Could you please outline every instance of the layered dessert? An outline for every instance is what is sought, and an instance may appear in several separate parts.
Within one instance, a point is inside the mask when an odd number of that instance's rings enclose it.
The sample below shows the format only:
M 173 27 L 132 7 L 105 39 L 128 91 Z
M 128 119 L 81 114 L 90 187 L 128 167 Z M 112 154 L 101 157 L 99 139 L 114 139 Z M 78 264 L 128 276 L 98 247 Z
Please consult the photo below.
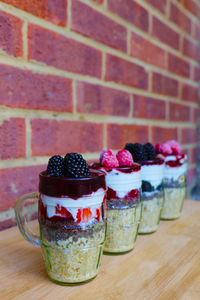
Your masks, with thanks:
M 63 284 L 71 284 L 85 282 L 95 277 L 98 272 L 102 249 L 105 238 L 105 231 L 104 212 L 106 187 L 105 180 L 105 174 L 97 170 L 89 170 L 88 166 L 82 156 L 76 153 L 68 153 L 64 159 L 60 156 L 53 156 L 50 160 L 46 171 L 40 173 L 39 192 L 39 217 L 41 246 L 46 268 L 49 276 L 53 281 Z
M 156 157 L 156 153 L 154 147 L 151 143 L 147 143 L 144 145 L 137 143 L 134 144 L 130 143 L 126 144 L 125 148 L 131 153 L 134 160 L 135 161 L 141 164 L 141 168 L 142 190 L 141 194 L 142 208 L 142 216 L 139 229 L 139 233 L 143 234 L 155 232 L 158 227 L 160 219 L 161 207 L 162 209 L 164 195 L 163 192 L 163 186 L 164 164 L 164 160 L 158 157 Z
M 107 229 L 104 247 L 104 253 L 119 254 L 127 252 L 133 249 L 136 241 L 141 215 L 140 190 L 141 186 L 141 169 L 140 165 L 133 163 L 132 157 L 129 152 L 125 149 L 118 151 L 116 156 L 111 149 L 102 151 L 100 159 L 100 163 L 93 164 L 92 167 L 105 172 L 106 176 L 107 194 L 106 193 L 107 217 Z
M 161 219 L 175 219 L 180 217 L 183 205 L 184 200 L 186 195 L 186 183 L 187 161 L 187 156 L 181 153 L 180 146 L 177 141 L 171 140 L 163 144 L 157 144 L 155 148 L 157 153 L 161 156 L 163 156 L 165 160 L 164 179 L 164 202 L 163 207 L 161 213 Z

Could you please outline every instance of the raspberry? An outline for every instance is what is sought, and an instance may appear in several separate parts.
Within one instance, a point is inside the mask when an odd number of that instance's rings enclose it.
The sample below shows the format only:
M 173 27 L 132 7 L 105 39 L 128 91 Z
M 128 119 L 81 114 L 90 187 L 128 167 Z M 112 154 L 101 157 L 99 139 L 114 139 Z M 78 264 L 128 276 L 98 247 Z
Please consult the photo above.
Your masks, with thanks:
M 128 150 L 124 149 L 118 151 L 116 156 L 118 160 L 119 164 L 119 166 L 132 166 L 133 164 L 133 159 L 131 154 Z
M 102 166 L 113 168 L 111 167 L 118 167 L 119 165 L 118 161 L 112 150 L 108 149 L 109 150 L 103 150 L 100 156 L 100 162 Z
M 181 153 L 181 149 L 179 143 L 177 141 L 173 140 L 170 140 L 165 143 L 170 146 L 173 153 L 173 154 L 177 155 Z
M 102 160 L 105 153 L 107 153 L 109 155 L 114 155 L 114 154 L 113 150 L 109 149 L 105 149 L 101 152 L 100 157 L 100 164 L 102 164 Z
M 136 143 L 135 144 L 129 143 L 130 144 L 126 144 L 125 149 L 129 151 L 130 152 L 132 156 L 134 161 L 139 163 L 148 159 L 147 158 L 146 152 L 142 144 Z
M 146 143 L 144 146 L 145 152 L 146 150 L 147 159 L 150 160 L 154 160 L 156 156 L 156 155 L 154 147 L 151 143 Z
M 88 166 L 86 162 L 83 158 L 81 154 L 73 153 L 67 153 L 64 159 L 64 175 L 71 178 L 81 178 L 88 177 L 90 176 L 90 172 Z
M 58 177 L 63 175 L 64 161 L 63 157 L 62 157 L 59 155 L 56 155 L 52 156 L 49 160 L 46 172 L 46 174 L 53 176 Z
M 167 154 L 172 154 L 172 151 L 170 146 L 166 143 L 160 144 L 162 143 L 159 143 L 155 145 L 155 147 L 156 153 Z

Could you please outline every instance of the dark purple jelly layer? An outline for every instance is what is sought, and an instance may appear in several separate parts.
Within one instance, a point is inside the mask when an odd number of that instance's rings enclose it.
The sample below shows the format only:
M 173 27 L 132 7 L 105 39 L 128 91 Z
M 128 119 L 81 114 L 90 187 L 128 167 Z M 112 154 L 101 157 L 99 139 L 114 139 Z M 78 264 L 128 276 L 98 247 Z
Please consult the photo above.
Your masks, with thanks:
M 67 196 L 75 200 L 85 195 L 89 195 L 94 192 L 101 188 L 106 189 L 105 177 L 105 173 L 97 170 L 91 170 L 93 169 L 90 170 L 91 173 L 90 177 L 86 178 L 68 178 L 63 176 L 61 177 L 55 177 L 47 175 L 45 171 L 41 172 L 39 175 L 39 192 L 46 195 L 54 197 L 58 197 Z
M 92 163 L 89 167 L 93 169 L 99 170 L 103 169 L 107 172 L 111 172 L 113 169 L 118 171 L 122 173 L 128 173 L 137 172 L 141 170 L 141 166 L 140 165 L 135 163 L 131 166 L 123 167 L 112 167 L 114 168 L 102 166 L 100 163 Z
M 140 164 L 144 165 L 160 165 L 164 164 L 164 160 L 160 158 L 157 158 L 153 160 L 144 161 Z

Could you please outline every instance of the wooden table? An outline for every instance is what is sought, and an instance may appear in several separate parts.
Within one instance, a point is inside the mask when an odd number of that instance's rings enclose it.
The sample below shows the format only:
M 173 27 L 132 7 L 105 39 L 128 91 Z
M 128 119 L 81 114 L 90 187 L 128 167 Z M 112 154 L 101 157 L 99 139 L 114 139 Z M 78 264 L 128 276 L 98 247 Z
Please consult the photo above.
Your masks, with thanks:
M 18 300 L 56 299 L 85 300 L 98 300 L 139 299 L 144 300 L 161 299 L 174 300 L 178 299 L 185 300 L 200 300 L 200 202 L 186 200 L 181 218 L 175 221 L 161 221 L 157 232 L 151 235 L 139 236 L 134 250 L 128 254 L 119 256 L 109 256 L 103 255 L 101 265 L 100 273 L 94 280 L 86 284 L 78 286 L 60 286 L 53 283 L 47 277 L 44 266 L 40 249 L 32 246 L 23 239 L 16 227 L 4 231 L 0 233 L 0 299 Z

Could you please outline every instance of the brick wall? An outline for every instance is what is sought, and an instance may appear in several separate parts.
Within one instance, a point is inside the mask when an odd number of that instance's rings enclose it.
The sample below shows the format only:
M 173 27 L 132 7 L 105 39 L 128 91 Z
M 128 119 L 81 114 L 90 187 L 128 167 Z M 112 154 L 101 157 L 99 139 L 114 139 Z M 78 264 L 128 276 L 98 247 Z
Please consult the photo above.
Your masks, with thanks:
M 13 207 L 17 197 L 24 193 L 37 190 L 37 173 L 43 169 L 50 155 L 75 151 L 83 153 L 86 159 L 95 160 L 103 148 L 110 147 L 116 150 L 123 147 L 126 142 L 162 142 L 168 139 L 178 139 L 183 149 L 189 156 L 188 184 L 194 186 L 196 173 L 198 101 L 198 82 L 200 78 L 200 68 L 198 64 L 200 53 L 200 4 L 198 0 L 47 0 L 36 1 L 13 0 L 1 0 L 0 5 L 0 181 L 0 229 L 12 226 L 14 214 Z

